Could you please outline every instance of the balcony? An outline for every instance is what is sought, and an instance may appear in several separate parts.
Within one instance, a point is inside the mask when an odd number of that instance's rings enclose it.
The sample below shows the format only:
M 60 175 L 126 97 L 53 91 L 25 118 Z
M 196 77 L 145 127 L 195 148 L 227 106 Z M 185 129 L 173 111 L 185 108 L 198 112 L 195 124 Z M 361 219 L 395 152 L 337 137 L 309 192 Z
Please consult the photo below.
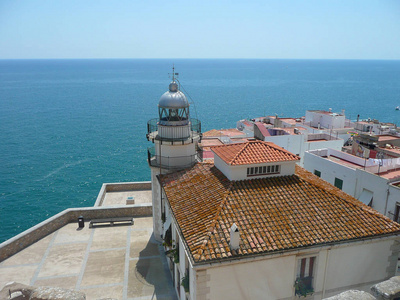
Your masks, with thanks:
M 312 284 L 313 278 L 312 276 L 308 276 L 306 277 L 298 277 L 296 280 L 294 285 L 295 289 L 295 295 L 301 297 L 301 296 L 306 297 L 306 296 L 314 293 L 314 290 Z
M 147 132 L 148 132 L 146 136 L 148 140 L 155 140 L 168 141 L 172 143 L 177 142 L 183 142 L 186 140 L 196 140 L 201 138 L 201 122 L 197 119 L 191 118 L 187 125 L 161 125 L 158 118 L 148 120 L 147 127 Z
M 192 166 L 198 162 L 202 162 L 202 152 L 198 151 L 195 155 L 187 156 L 168 157 L 156 155 L 155 153 L 155 149 L 156 148 L 152 147 L 148 149 L 148 160 L 149 166 L 153 167 L 157 167 L 169 170 L 176 170 L 181 169 L 188 168 Z

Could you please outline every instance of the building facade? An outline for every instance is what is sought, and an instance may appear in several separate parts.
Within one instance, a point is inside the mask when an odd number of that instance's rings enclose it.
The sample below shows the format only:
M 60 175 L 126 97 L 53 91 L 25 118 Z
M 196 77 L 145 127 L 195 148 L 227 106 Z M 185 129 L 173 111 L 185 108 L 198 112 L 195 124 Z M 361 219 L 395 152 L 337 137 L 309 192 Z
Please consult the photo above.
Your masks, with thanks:
M 309 299 L 322 299 L 349 289 L 369 290 L 370 285 L 393 276 L 396 272 L 399 249 L 400 224 L 395 223 L 366 205 L 296 165 L 298 157 L 276 145 L 260 141 L 252 141 L 245 143 L 219 146 L 211 148 L 215 155 L 215 163 L 198 163 L 188 169 L 160 176 L 166 215 L 163 225 L 163 240 L 170 257 L 169 263 L 179 299 L 294 299 L 299 296 L 305 296 Z

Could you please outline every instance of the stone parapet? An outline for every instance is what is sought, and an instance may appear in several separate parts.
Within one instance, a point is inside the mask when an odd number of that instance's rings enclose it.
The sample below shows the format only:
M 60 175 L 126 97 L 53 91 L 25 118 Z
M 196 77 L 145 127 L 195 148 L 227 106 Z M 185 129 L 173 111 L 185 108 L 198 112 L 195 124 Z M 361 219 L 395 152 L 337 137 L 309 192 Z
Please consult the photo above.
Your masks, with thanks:
M 39 240 L 52 233 L 69 223 L 76 222 L 81 215 L 86 222 L 92 219 L 119 217 L 127 217 L 152 216 L 152 204 L 137 204 L 135 205 L 126 205 L 118 207 L 98 207 L 76 208 L 72 208 L 65 210 L 54 216 L 38 224 L 10 239 L 0 244 L 0 262 L 31 245 Z
M 101 188 L 97 198 L 94 206 L 96 207 L 101 206 L 104 200 L 105 196 L 107 192 L 128 191 L 147 190 L 151 190 L 151 181 L 145 181 L 141 182 L 134 182 L 112 183 L 104 183 Z
M 399 299 L 400 297 L 400 276 L 396 276 L 391 278 L 390 279 L 379 283 L 371 287 L 371 291 L 373 294 L 378 299 L 385 299 L 392 300 Z
M 346 291 L 334 296 L 328 298 L 324 298 L 324 300 L 373 300 L 377 299 L 370 294 L 364 291 L 352 290 L 348 290 L 350 291 Z

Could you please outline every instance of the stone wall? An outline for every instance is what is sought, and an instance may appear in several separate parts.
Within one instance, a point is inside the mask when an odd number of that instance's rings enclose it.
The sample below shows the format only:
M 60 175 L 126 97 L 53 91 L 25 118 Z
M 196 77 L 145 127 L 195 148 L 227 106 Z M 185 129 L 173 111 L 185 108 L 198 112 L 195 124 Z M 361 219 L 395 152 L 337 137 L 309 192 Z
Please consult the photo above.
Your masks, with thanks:
M 82 216 L 86 222 L 92 219 L 118 217 L 126 217 L 130 216 L 134 217 L 145 216 L 152 216 L 152 204 L 138 204 L 136 205 L 126 205 L 118 207 L 99 207 L 77 208 L 73 208 L 65 210 L 54 216 L 36 225 L 16 236 L 0 244 L 0 262 L 31 245 L 41 239 L 59 229 L 69 223 L 77 222 L 78 217 Z

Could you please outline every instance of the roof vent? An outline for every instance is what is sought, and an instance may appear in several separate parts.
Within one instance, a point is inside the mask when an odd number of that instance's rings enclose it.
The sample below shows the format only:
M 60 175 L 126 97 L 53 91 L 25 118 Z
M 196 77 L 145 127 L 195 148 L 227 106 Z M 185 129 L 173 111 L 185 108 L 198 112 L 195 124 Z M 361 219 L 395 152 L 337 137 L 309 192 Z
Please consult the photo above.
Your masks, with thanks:
M 240 235 L 239 229 L 238 228 L 234 222 L 230 229 L 230 247 L 232 250 L 236 250 L 239 249 Z

